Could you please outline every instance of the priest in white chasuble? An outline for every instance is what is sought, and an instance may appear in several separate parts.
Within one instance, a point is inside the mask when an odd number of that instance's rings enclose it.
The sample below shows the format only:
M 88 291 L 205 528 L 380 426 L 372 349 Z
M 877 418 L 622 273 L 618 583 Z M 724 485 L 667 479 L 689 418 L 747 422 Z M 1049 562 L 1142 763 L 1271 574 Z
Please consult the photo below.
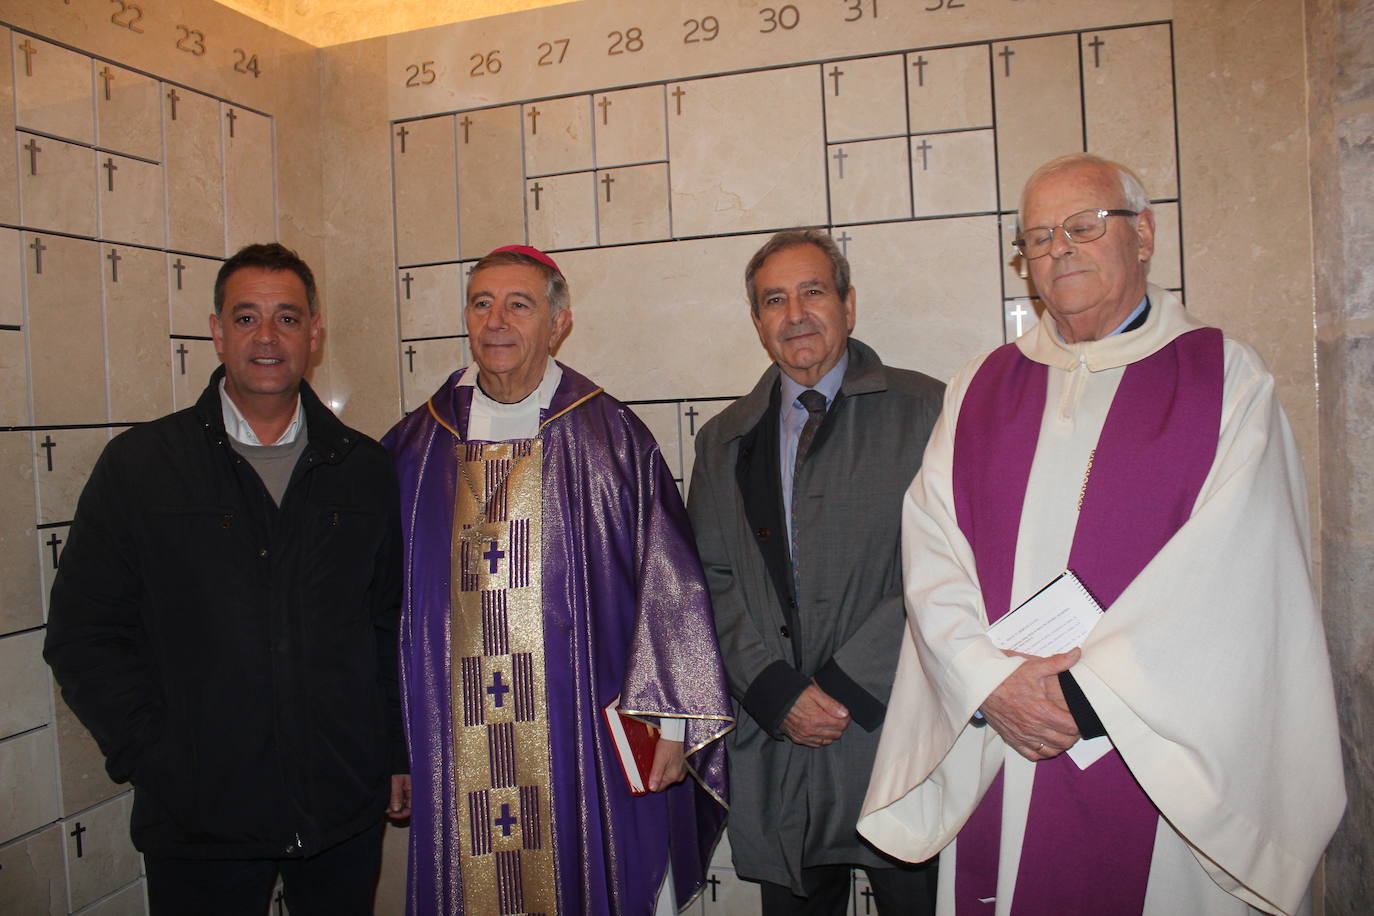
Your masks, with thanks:
M 1305 908 L 1309 881 L 1346 804 L 1326 643 L 1312 591 L 1306 488 L 1296 448 L 1269 374 L 1253 350 L 1190 316 L 1176 296 L 1145 281 L 1155 230 L 1148 197 L 1129 169 L 1079 153 L 1047 163 L 1030 178 L 1021 200 L 1019 247 L 1045 307 L 1041 322 L 1021 339 L 974 360 L 952 380 L 922 467 L 904 499 L 903 566 L 909 622 L 888 718 L 858 830 L 881 849 L 913 862 L 941 852 L 939 912 L 958 916 L 1295 913 Z M 987 628 L 1067 569 L 1075 573 L 1105 611 L 1080 647 L 1048 658 L 1012 656 L 993 645 Z
M 567 282 L 552 259 L 531 247 L 509 246 L 481 258 L 471 272 L 464 314 L 475 364 L 454 372 L 426 404 L 397 424 L 384 440 L 398 464 L 405 532 L 405 596 L 402 613 L 401 672 L 413 783 L 408 913 L 415 914 L 649 914 L 665 892 L 681 907 L 698 894 L 726 812 L 723 736 L 732 721 L 706 588 L 681 496 L 650 432 L 629 409 L 551 355 L 570 326 Z M 619 711 L 662 728 L 656 747 L 643 760 L 643 792 L 633 793 L 627 772 L 640 773 L 634 759 L 620 753 L 605 711 L 618 701 Z

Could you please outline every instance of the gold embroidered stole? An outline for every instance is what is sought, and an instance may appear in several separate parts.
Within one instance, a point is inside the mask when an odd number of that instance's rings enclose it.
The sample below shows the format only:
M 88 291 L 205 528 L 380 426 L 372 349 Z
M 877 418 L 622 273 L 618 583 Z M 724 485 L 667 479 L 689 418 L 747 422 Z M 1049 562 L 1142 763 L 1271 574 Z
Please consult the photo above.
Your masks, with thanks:
M 557 910 L 551 819 L 550 761 L 544 662 L 545 658 L 541 595 L 541 536 L 542 440 L 532 439 L 509 443 L 458 443 L 459 478 L 454 512 L 450 657 L 453 661 L 452 716 L 455 747 L 456 817 L 461 839 L 461 878 L 465 913 L 536 914 L 552 916 Z

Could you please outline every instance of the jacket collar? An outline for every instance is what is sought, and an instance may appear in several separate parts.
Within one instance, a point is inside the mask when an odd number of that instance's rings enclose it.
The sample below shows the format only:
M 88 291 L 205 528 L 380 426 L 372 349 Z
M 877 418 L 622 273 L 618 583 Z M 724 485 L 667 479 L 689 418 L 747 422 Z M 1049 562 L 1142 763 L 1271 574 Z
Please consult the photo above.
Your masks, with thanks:
M 300 400 L 306 420 L 308 447 L 318 452 L 333 464 L 342 459 L 361 437 L 359 433 L 343 424 L 333 412 L 325 407 L 308 383 L 303 378 L 300 385 Z M 225 371 L 223 365 L 217 367 L 193 409 L 199 418 L 203 427 L 220 442 L 227 441 L 219 390 L 220 381 L 224 378 Z
M 779 381 L 780 371 L 776 363 L 766 370 L 752 390 L 733 404 L 732 408 L 722 415 L 722 434 L 726 440 L 742 436 L 755 427 L 769 407 L 773 390 Z M 874 350 L 856 338 L 850 336 L 847 346 L 849 364 L 840 388 L 840 397 L 854 396 L 883 391 L 888 387 L 887 370 Z

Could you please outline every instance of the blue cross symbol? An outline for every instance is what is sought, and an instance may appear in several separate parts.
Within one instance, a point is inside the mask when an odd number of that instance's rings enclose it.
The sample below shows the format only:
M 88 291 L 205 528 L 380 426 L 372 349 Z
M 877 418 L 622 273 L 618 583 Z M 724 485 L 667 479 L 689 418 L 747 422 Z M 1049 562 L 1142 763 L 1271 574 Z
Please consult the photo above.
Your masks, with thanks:
M 517 823 L 517 818 L 510 813 L 510 804 L 503 803 L 501 806 L 501 817 L 495 819 L 494 824 L 502 829 L 502 836 L 510 836 L 512 827 Z
M 498 708 L 502 708 L 504 695 L 511 690 L 511 686 L 505 685 L 502 681 L 502 672 L 498 670 L 493 673 L 492 686 L 486 687 L 486 692 L 493 696 L 494 700 L 494 705 Z
M 495 574 L 497 570 L 498 561 L 506 556 L 506 552 L 498 549 L 498 541 L 492 540 L 489 549 L 482 554 L 483 559 L 488 560 L 490 574 Z

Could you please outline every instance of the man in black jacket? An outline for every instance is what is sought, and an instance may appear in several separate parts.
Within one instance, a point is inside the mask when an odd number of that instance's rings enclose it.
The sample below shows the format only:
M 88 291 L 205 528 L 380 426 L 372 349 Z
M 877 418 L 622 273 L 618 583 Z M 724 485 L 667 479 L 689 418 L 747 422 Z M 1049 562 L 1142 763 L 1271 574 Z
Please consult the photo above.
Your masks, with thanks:
M 52 592 L 45 652 L 66 700 L 99 742 L 111 778 L 135 784 L 131 833 L 144 857 L 153 914 L 263 914 L 279 873 L 292 915 L 371 913 L 384 809 L 395 819 L 408 816 L 410 781 L 400 721 L 395 644 L 400 595 L 399 501 L 390 460 L 377 443 L 340 423 L 301 379 L 321 336 L 314 281 L 309 267 L 286 247 L 249 245 L 223 264 L 216 281 L 211 330 L 222 365 L 195 406 L 126 431 L 109 442 L 83 492 Z

